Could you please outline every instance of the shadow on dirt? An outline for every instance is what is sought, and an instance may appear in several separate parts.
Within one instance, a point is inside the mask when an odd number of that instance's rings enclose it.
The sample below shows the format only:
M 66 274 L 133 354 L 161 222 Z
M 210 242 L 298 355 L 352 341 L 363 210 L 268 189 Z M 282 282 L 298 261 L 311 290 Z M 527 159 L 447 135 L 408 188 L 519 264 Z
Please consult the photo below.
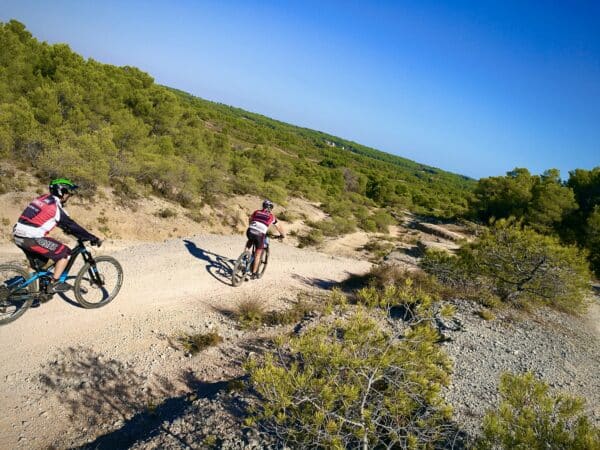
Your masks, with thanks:
M 233 268 L 235 261 L 226 257 L 208 251 L 200 248 L 193 242 L 189 240 L 184 240 L 185 246 L 191 255 L 199 259 L 207 262 L 206 269 L 209 274 L 219 281 L 227 285 L 231 285 L 231 277 Z
M 300 275 L 296 274 L 292 274 L 292 279 L 299 281 L 308 286 L 326 290 L 330 290 L 335 287 L 340 285 L 340 283 L 334 280 L 328 279 L 315 278 L 307 277 Z
M 161 433 L 166 434 L 184 448 L 194 447 L 194 442 L 188 441 L 197 438 L 198 434 L 189 429 L 174 432 L 173 422 L 194 409 L 194 402 L 203 399 L 212 399 L 219 395 L 219 403 L 227 414 L 242 418 L 247 404 L 238 397 L 223 395 L 244 382 L 243 376 L 224 381 L 206 382 L 198 379 L 191 370 L 183 371 L 176 380 L 177 386 L 163 378 L 151 382 L 145 374 L 138 373 L 126 363 L 105 356 L 91 349 L 78 347 L 62 351 L 40 376 L 40 382 L 55 395 L 61 403 L 68 407 L 71 421 L 89 430 L 86 435 L 98 435 L 94 440 L 75 448 L 88 449 L 103 449 L 128 448 L 137 442 L 142 442 Z M 203 418 L 195 416 L 194 425 L 199 426 Z M 186 392 L 176 397 L 168 397 L 175 392 Z

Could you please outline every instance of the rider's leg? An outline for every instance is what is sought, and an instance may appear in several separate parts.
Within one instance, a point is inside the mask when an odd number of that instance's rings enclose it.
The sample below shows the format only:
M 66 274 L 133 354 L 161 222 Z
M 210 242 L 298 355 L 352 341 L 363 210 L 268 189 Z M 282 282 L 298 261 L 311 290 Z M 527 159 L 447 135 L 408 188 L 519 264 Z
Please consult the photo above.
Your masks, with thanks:
M 53 274 L 53 281 L 57 281 L 60 277 L 64 271 L 68 263 L 68 257 L 64 257 L 66 258 L 59 259 L 55 264 Z
M 258 249 L 258 247 L 255 251 L 254 261 L 253 262 L 252 272 L 255 274 L 258 272 L 258 268 L 260 263 L 261 253 L 262 255 L 262 249 Z

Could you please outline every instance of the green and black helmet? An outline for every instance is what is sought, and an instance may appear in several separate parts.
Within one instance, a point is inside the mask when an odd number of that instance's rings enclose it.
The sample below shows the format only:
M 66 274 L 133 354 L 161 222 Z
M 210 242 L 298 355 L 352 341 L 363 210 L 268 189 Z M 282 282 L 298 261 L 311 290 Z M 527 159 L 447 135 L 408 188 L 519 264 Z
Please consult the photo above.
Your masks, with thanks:
M 59 178 L 50 182 L 49 186 L 49 190 L 51 194 L 57 197 L 62 198 L 65 193 L 71 193 L 76 190 L 78 186 L 68 179 L 64 178 Z

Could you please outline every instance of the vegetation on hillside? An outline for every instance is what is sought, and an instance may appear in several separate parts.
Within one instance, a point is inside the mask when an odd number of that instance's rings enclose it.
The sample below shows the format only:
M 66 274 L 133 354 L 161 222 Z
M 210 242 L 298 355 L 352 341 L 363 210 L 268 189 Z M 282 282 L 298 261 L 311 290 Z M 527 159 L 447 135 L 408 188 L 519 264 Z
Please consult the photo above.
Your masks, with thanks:
M 565 182 L 561 181 L 557 170 L 549 170 L 540 176 L 531 175 L 527 169 L 515 169 L 504 176 L 479 179 L 470 207 L 471 213 L 474 217 L 486 222 L 491 219 L 514 217 L 538 232 L 548 235 L 559 236 L 564 244 L 575 244 L 589 251 L 589 260 L 596 275 L 600 277 L 600 166 L 590 170 L 578 169 L 570 173 L 569 179 Z
M 377 208 L 404 209 L 446 217 L 464 212 L 474 181 L 368 148 L 327 134 L 290 125 L 239 109 L 206 101 L 177 90 L 157 85 L 151 76 L 133 67 L 116 67 L 81 57 L 64 44 L 50 45 L 35 39 L 20 22 L 12 20 L 0 25 L 0 161 L 8 161 L 33 172 L 44 181 L 59 175 L 74 178 L 93 196 L 96 186 L 110 184 L 122 197 L 133 198 L 153 192 L 188 207 L 213 202 L 232 194 L 258 194 L 282 203 L 290 196 L 300 196 L 323 203 L 325 209 L 333 216 L 365 229 L 385 229 L 389 216 L 372 215 Z

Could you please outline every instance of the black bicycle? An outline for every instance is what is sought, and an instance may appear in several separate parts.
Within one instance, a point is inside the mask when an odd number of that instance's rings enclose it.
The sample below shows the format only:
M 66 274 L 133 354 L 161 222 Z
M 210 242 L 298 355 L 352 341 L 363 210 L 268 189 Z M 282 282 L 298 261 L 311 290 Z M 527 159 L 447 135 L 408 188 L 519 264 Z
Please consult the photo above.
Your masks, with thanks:
M 243 280 L 252 272 L 252 268 L 255 258 L 255 247 L 253 244 L 250 250 L 245 249 L 235 262 L 232 272 L 232 284 L 234 287 L 240 285 Z M 258 278 L 262 277 L 266 269 L 268 263 L 270 250 L 269 249 L 270 237 L 266 236 L 265 238 L 263 251 L 261 253 L 261 259 L 258 268 L 257 274 Z M 274 239 L 282 240 L 284 236 L 273 236 Z
M 51 283 L 53 263 L 49 266 L 46 258 L 31 252 L 24 252 L 34 272 L 30 274 L 18 264 L 0 264 L 0 325 L 11 322 L 22 316 L 35 300 L 42 302 L 50 300 L 55 293 L 48 292 Z M 80 305 L 85 308 L 98 308 L 106 305 L 116 297 L 123 283 L 123 271 L 121 265 L 115 258 L 108 256 L 100 256 L 94 257 L 86 247 L 84 240 L 78 240 L 77 246 L 73 249 L 67 266 L 60 278 L 59 282 L 66 282 L 69 273 L 79 255 L 83 258 L 84 264 L 77 274 L 73 286 L 74 295 Z

